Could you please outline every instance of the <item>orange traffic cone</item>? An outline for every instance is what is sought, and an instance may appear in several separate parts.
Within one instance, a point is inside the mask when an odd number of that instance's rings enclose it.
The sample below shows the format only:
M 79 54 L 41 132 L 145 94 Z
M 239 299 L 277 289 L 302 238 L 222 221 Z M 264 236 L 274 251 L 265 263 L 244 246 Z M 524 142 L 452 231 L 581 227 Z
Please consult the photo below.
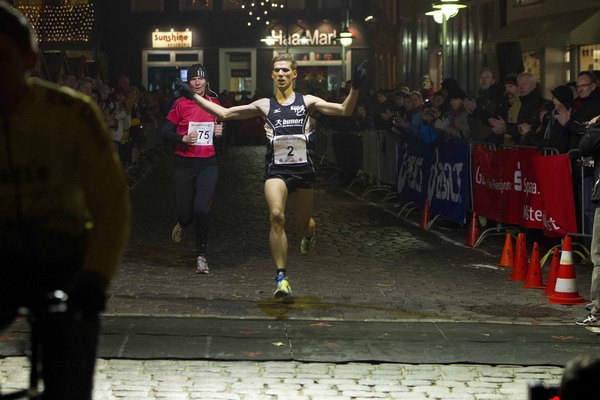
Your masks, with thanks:
M 528 260 L 526 246 L 526 239 L 524 233 L 519 233 L 517 237 L 516 248 L 515 253 L 514 264 L 511 276 L 511 280 L 516 281 L 524 281 L 526 277 Z
M 540 260 L 539 247 L 538 242 L 534 242 L 531 255 L 526 277 L 524 288 L 544 288 L 542 277 Z
M 472 213 L 470 226 L 469 228 L 468 235 L 466 243 L 467 246 L 474 247 L 477 242 L 479 238 L 479 228 L 477 214 L 473 211 Z
M 554 292 L 559 268 L 560 264 L 560 256 L 559 251 L 556 246 L 553 251 L 552 261 L 551 262 L 548 276 L 546 286 L 544 293 L 546 295 L 552 295 Z
M 498 265 L 504 267 L 513 267 L 513 258 L 514 258 L 512 242 L 512 238 L 510 233 L 507 233 L 501 259 Z
M 428 229 L 428 225 L 430 217 L 429 214 L 429 201 L 425 200 L 420 220 L 420 228 L 426 230 Z
M 572 244 L 570 236 L 564 236 L 563 244 L 559 268 L 554 293 L 549 296 L 549 302 L 559 304 L 575 304 L 584 303 L 585 299 L 578 294 L 576 284 L 576 271 L 572 261 Z

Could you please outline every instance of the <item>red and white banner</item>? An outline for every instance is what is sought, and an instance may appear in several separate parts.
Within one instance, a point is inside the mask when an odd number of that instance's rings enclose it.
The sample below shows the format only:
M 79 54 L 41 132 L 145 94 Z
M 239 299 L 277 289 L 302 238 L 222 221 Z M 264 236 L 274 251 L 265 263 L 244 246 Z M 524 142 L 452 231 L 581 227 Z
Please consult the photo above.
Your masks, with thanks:
M 545 156 L 534 148 L 509 148 L 497 150 L 491 150 L 482 145 L 474 144 L 472 149 L 473 181 L 473 209 L 477 214 L 502 223 L 518 225 L 528 228 L 542 229 L 550 236 L 563 236 L 568 233 L 577 233 L 570 162 L 566 154 Z

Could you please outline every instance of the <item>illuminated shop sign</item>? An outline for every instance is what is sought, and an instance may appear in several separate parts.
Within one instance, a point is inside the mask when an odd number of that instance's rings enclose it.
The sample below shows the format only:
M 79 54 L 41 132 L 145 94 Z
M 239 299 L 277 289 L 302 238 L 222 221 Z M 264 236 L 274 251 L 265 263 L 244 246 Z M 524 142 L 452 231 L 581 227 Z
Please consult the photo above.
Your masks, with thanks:
M 178 31 L 168 31 L 164 32 L 158 31 L 154 31 L 152 34 L 152 48 L 171 48 L 192 47 L 192 32 L 190 31 L 176 32 Z
M 271 30 L 270 36 L 271 40 L 266 45 L 279 46 L 284 46 L 288 45 L 295 46 L 330 46 L 335 45 L 335 40 L 337 33 L 334 29 L 333 32 L 322 32 L 318 29 L 314 29 L 313 31 L 308 30 L 304 31 L 305 35 L 301 32 L 291 33 L 286 36 L 285 31 L 280 29 L 281 30 Z

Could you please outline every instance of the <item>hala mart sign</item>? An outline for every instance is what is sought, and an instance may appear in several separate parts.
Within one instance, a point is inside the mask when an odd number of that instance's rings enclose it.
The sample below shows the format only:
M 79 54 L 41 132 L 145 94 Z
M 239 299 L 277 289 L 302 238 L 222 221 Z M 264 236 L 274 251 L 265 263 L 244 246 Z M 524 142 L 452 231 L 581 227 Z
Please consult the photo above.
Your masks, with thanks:
M 192 32 L 188 30 L 181 32 L 171 30 L 166 32 L 160 31 L 154 31 L 152 34 L 152 48 L 171 48 L 192 47 Z
M 330 32 L 322 32 L 318 29 L 311 30 L 305 30 L 306 42 L 302 42 L 302 35 L 299 33 L 293 33 L 286 35 L 283 30 L 272 30 L 268 41 L 265 41 L 267 45 L 272 46 L 286 46 L 284 45 L 299 46 L 303 45 L 310 46 L 328 46 L 335 45 L 336 31 Z

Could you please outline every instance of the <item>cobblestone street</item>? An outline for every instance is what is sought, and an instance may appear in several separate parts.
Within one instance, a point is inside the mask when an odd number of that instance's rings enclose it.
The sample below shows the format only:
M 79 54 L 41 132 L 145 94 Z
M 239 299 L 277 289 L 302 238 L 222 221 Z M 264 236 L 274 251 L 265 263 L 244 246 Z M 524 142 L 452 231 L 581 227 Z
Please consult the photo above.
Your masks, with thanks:
M 527 400 L 527 383 L 536 382 L 557 385 L 566 359 L 575 354 L 600 348 L 599 336 L 572 323 L 584 313 L 583 307 L 550 304 L 540 289 L 523 289 L 523 283 L 510 280 L 510 269 L 497 267 L 505 237 L 491 237 L 475 248 L 465 246 L 467 227 L 438 220 L 429 231 L 420 230 L 418 213 L 397 219 L 397 207 L 381 201 L 385 193 L 362 196 L 367 186 L 360 181 L 349 190 L 336 179 L 332 170 L 321 165 L 315 192 L 315 218 L 317 222 L 317 252 L 310 257 L 300 256 L 298 239 L 290 236 L 288 272 L 295 296 L 285 301 L 272 299 L 274 267 L 268 246 L 268 214 L 262 190 L 262 146 L 219 148 L 220 181 L 212 206 L 211 230 L 208 245 L 209 275 L 195 275 L 193 237 L 185 230 L 183 243 L 173 244 L 170 236 L 175 220 L 170 154 L 160 153 L 150 172 L 132 190 L 134 219 L 132 237 L 119 274 L 111 287 L 96 377 L 95 400 L 130 399 L 454 399 Z M 3 388 L 18 387 L 27 381 L 27 364 L 21 353 L 10 348 L 0 360 L 0 382 Z M 577 264 L 577 289 L 587 297 L 592 267 Z M 26 331 L 18 326 L 12 334 L 17 338 Z

